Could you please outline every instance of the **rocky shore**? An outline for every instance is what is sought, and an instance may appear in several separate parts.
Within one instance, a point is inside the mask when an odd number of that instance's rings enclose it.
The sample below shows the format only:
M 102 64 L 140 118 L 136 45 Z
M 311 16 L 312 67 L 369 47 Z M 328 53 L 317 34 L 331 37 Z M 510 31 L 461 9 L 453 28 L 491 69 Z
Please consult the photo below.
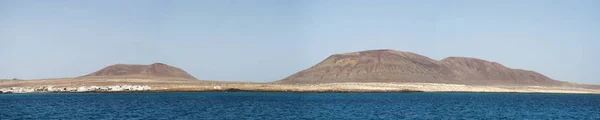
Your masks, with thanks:
M 153 89 L 150 86 L 146 85 L 117 85 L 113 86 L 90 86 L 68 87 L 56 87 L 52 86 L 34 87 L 16 87 L 4 88 L 0 88 L 0 93 L 6 94 L 9 93 L 34 93 L 55 92 L 111 92 L 132 91 L 149 91 Z
M 333 92 L 493 92 L 516 93 L 562 93 L 585 94 L 600 94 L 600 89 L 593 87 L 583 87 L 579 85 L 547 86 L 523 86 L 491 85 L 475 85 L 453 84 L 431 83 L 384 83 L 376 82 L 368 83 L 356 82 L 334 83 L 300 84 L 266 83 L 233 82 L 205 81 L 193 80 L 195 81 L 173 80 L 168 81 L 160 79 L 127 79 L 116 78 L 112 79 L 58 79 L 36 80 L 14 80 L 0 81 L 0 93 L 32 93 L 55 92 L 308 92 L 312 93 Z

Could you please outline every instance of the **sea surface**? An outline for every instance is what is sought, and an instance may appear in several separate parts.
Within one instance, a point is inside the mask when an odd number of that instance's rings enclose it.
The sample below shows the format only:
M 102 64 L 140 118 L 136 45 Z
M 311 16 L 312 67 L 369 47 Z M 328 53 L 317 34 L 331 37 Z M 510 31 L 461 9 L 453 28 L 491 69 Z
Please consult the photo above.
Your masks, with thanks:
M 568 94 L 529 94 L 507 93 L 289 93 L 257 92 L 166 92 L 162 93 L 51 93 L 29 94 L 0 94 L 0 119 L 119 119 L 242 119 L 393 119 L 596 119 L 600 119 L 600 95 Z

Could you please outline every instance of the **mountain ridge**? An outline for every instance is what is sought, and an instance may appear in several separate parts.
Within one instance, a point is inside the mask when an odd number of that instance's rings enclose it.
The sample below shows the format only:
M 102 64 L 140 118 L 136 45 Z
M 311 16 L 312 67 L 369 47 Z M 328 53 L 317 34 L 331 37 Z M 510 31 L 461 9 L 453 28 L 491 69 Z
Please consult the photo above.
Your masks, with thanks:
M 439 60 L 435 60 L 425 56 L 410 52 L 406 52 L 387 49 L 379 49 L 375 50 L 369 50 L 337 54 L 331 55 L 324 60 L 313 66 L 276 82 L 279 83 L 320 83 L 343 82 L 415 82 L 438 83 L 466 84 L 507 85 L 559 85 L 565 82 L 554 80 L 546 76 L 531 70 L 515 69 L 507 67 L 499 63 L 485 60 L 477 58 L 452 56 Z

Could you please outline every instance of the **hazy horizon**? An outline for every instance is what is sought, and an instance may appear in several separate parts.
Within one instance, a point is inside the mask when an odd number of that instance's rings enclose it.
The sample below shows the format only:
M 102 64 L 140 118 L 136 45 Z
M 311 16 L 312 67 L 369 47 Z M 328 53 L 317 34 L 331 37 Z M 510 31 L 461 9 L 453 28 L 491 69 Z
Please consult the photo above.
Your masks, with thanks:
M 600 13 L 600 0 L 557 1 L 548 2 L 535 0 L 523 1 L 395 1 L 391 0 L 371 1 L 318 1 L 314 0 L 300 1 L 281 1 L 273 0 L 251 1 L 195 1 L 189 0 L 161 1 L 157 0 L 141 1 L 120 1 L 116 0 L 92 1 L 61 0 L 57 1 L 29 0 L 10 1 L 0 1 L 0 79 L 32 79 L 76 77 L 91 73 L 112 64 L 150 64 L 158 62 L 181 68 L 200 80 L 267 82 L 278 80 L 314 65 L 332 54 L 378 49 L 390 49 L 416 53 L 437 60 L 452 56 L 472 57 L 500 63 L 508 67 L 535 71 L 557 80 L 589 84 L 600 84 L 600 76 L 596 75 L 600 59 Z

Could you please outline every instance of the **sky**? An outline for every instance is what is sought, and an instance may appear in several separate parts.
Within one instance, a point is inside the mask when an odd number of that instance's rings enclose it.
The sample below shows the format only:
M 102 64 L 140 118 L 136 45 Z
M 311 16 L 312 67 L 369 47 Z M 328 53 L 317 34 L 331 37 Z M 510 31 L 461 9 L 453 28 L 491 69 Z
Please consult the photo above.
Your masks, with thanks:
M 600 0 L 565 0 L 557 1 L 535 0 L 384 0 L 369 1 L 357 0 L 132 0 L 0 0 L 0 78 L 34 79 L 76 77 L 91 73 L 111 64 L 150 64 L 158 62 L 181 68 L 197 78 L 205 80 L 264 82 L 279 80 L 318 63 L 332 54 L 377 49 L 391 49 L 416 53 L 438 60 L 451 56 L 474 57 L 500 63 L 508 67 L 533 70 L 558 80 L 589 84 L 600 84 L 600 71 Z

